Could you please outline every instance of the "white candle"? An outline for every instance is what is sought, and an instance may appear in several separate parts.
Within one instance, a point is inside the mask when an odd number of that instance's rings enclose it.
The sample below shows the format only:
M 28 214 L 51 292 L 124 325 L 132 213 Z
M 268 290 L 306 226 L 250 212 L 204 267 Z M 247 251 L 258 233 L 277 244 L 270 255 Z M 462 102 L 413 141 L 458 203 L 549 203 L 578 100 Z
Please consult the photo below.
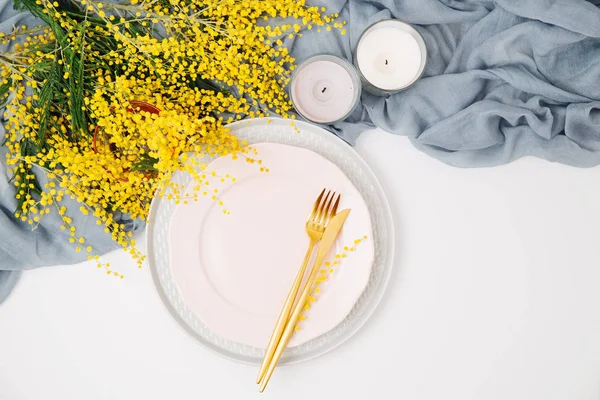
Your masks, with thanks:
M 384 20 L 372 25 L 362 35 L 358 43 L 355 55 L 355 63 L 363 79 L 365 90 L 375 94 L 384 94 L 393 93 L 406 88 L 412 84 L 421 76 L 426 64 L 426 46 L 420 34 L 409 25 L 397 20 Z
M 326 55 L 318 55 L 307 60 L 297 68 L 291 80 L 290 95 L 296 111 L 305 118 L 311 121 L 319 123 L 332 123 L 346 118 L 352 111 L 359 101 L 361 86 L 360 78 L 352 65 L 344 60 L 334 56 Z

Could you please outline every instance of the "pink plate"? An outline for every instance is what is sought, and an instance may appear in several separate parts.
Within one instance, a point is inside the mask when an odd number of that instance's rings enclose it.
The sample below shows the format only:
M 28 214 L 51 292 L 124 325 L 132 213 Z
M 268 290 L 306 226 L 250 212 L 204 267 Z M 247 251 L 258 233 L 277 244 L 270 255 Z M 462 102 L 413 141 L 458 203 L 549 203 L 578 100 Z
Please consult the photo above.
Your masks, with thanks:
M 211 191 L 218 187 L 222 206 L 210 198 L 201 196 L 198 202 L 178 205 L 173 213 L 169 232 L 170 264 L 172 275 L 187 306 L 217 335 L 238 343 L 260 348 L 266 347 L 279 312 L 302 261 L 308 245 L 308 237 L 304 229 L 307 216 L 317 196 L 324 186 L 343 194 L 339 209 L 351 208 L 351 212 L 334 248 L 327 259 L 333 261 L 336 253 L 342 253 L 345 246 L 352 247 L 355 240 L 367 236 L 331 273 L 327 267 L 328 280 L 322 284 L 314 302 L 291 341 L 289 346 L 297 346 L 323 334 L 335 327 L 347 316 L 369 281 L 374 253 L 371 222 L 367 206 L 356 188 L 337 166 L 310 150 L 276 143 L 260 143 L 253 145 L 268 172 L 260 172 L 260 166 L 227 156 L 219 158 L 210 163 L 208 171 L 215 171 L 218 176 L 230 175 L 236 178 L 235 182 L 213 178 L 209 187 Z M 192 193 L 193 182 L 188 185 L 187 192 Z M 231 213 L 223 214 L 223 206 Z

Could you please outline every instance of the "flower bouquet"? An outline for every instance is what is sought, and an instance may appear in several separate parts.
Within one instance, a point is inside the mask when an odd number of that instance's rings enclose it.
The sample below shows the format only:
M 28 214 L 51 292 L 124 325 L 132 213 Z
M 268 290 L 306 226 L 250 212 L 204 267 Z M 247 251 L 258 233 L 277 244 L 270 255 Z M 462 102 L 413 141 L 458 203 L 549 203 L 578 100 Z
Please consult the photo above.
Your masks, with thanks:
M 131 233 L 115 217 L 115 213 L 124 213 L 136 220 L 146 221 L 153 196 L 166 197 L 178 203 L 209 196 L 219 203 L 218 191 L 210 186 L 211 179 L 235 179 L 208 171 L 201 157 L 232 154 L 249 162 L 259 162 L 245 144 L 229 133 L 226 124 L 235 120 L 277 114 L 287 117 L 292 106 L 284 89 L 294 68 L 294 60 L 283 43 L 286 38 L 301 35 L 303 29 L 338 29 L 344 34 L 343 23 L 334 21 L 337 15 L 326 15 L 324 8 L 306 6 L 302 0 L 158 0 L 124 3 L 89 1 L 15 0 L 15 7 L 29 11 L 44 23 L 38 27 L 16 27 L 10 34 L 0 34 L 0 42 L 11 47 L 10 51 L 0 55 L 0 108 L 4 108 L 7 132 L 4 144 L 8 149 L 6 163 L 10 169 L 18 206 L 15 215 L 35 229 L 46 215 L 57 213 L 77 252 L 85 252 L 111 275 L 123 277 L 100 260 L 92 242 L 79 234 L 72 213 L 81 213 L 95 219 L 118 245 L 126 249 L 141 267 L 145 257 L 137 248 Z M 171 177 L 177 170 L 189 172 L 195 181 L 194 193 L 185 195 L 181 187 L 171 182 Z M 65 199 L 76 199 L 80 210 L 67 209 Z

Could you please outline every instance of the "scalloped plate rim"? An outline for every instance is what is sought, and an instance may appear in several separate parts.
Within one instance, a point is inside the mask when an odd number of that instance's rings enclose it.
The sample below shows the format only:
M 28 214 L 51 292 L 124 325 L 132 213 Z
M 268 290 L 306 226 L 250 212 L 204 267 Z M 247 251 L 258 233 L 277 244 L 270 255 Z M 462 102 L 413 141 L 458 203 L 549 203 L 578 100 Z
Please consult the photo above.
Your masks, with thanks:
M 382 219 L 386 226 L 386 237 L 380 239 L 381 245 L 386 247 L 387 254 L 379 284 L 378 290 L 371 295 L 364 313 L 360 315 L 355 323 L 346 328 L 341 335 L 328 345 L 314 351 L 310 351 L 300 356 L 294 355 L 288 356 L 286 351 L 280 362 L 281 365 L 291 365 L 313 359 L 332 351 L 353 336 L 365 325 L 379 305 L 386 291 L 393 269 L 393 264 L 395 253 L 395 229 L 391 209 L 384 189 L 376 176 L 362 157 L 349 145 L 342 139 L 317 125 L 302 121 L 296 120 L 292 122 L 300 129 L 304 128 L 311 131 L 317 130 L 320 134 L 324 134 L 322 139 L 332 143 L 336 146 L 342 145 L 347 147 L 346 151 L 364 172 L 376 191 L 375 195 L 379 201 L 378 205 L 384 215 Z M 220 356 L 239 363 L 258 366 L 260 359 L 250 359 L 250 356 L 242 357 L 238 354 L 224 349 L 199 336 L 189 324 L 182 320 L 170 302 L 167 295 L 164 291 L 155 267 L 156 261 L 154 256 L 152 238 L 155 232 L 154 226 L 151 222 L 156 216 L 158 206 L 156 198 L 151 201 L 145 239 L 146 245 L 147 261 L 154 286 L 163 306 L 180 328 L 196 342 L 210 351 Z M 250 125 L 258 126 L 265 125 L 284 125 L 289 128 L 291 120 L 277 117 L 257 118 L 238 121 L 226 125 L 232 130 Z M 264 142 L 269 140 L 259 139 Z M 329 158 L 322 154 L 325 158 Z

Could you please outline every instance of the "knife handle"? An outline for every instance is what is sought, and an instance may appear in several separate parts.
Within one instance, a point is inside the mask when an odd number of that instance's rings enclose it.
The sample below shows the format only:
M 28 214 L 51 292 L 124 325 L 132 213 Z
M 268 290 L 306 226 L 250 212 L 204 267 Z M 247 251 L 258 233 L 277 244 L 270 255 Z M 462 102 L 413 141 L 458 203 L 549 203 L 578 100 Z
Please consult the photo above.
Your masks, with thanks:
M 279 316 L 267 347 L 266 353 L 260 368 L 256 383 L 260 383 L 271 361 L 277 345 L 284 331 L 285 326 L 288 321 L 291 310 L 298 293 L 300 286 L 305 274 L 306 268 L 313 250 L 318 240 L 311 239 L 308 249 L 301 267 L 289 292 Z
M 301 296 L 294 309 L 281 336 L 274 353 L 272 359 L 260 384 L 259 391 L 263 393 L 277 364 L 293 333 L 301 313 L 305 306 L 308 297 L 312 289 L 319 269 L 326 255 L 317 258 L 310 272 L 309 277 L 303 290 Z

